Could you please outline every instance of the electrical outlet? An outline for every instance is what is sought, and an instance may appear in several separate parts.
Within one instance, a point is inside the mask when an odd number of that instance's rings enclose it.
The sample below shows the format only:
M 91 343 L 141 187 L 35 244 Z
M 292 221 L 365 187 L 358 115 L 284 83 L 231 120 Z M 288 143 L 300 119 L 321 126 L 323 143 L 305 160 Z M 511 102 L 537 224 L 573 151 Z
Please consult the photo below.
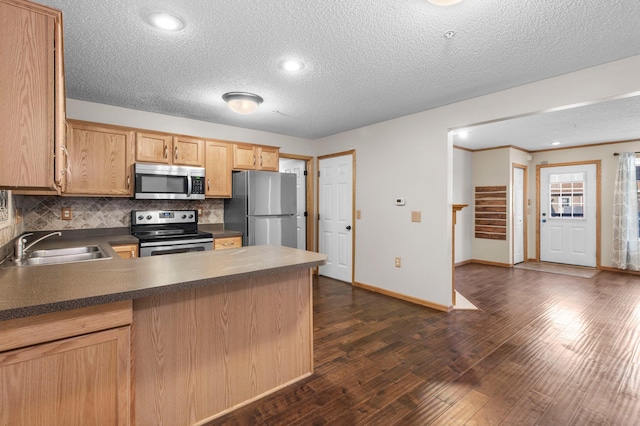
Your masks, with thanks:
M 197 208 L 196 209 L 199 217 L 202 217 L 203 213 L 203 206 L 199 205 L 195 207 Z
M 400 268 L 401 266 L 401 259 L 400 257 L 396 257 L 395 260 L 395 267 Z
M 71 220 L 72 218 L 72 211 L 71 207 L 62 207 L 61 212 L 61 219 L 64 220 Z
M 15 212 L 15 224 L 19 224 L 22 222 L 23 218 L 23 213 L 22 208 L 16 208 L 14 214 Z
M 411 214 L 411 221 L 414 222 L 421 222 L 421 211 L 412 211 Z

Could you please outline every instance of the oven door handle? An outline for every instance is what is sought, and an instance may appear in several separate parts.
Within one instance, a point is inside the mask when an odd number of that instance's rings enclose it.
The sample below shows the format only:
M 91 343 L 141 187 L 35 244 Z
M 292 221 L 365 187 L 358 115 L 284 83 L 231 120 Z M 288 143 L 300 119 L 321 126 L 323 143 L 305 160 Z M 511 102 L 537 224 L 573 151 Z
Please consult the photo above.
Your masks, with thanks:
M 191 197 L 192 193 L 192 178 L 190 173 L 187 173 L 187 197 Z
M 212 243 L 214 239 L 210 238 L 204 238 L 200 239 L 194 239 L 178 241 L 173 241 L 169 243 L 165 241 L 151 242 L 140 242 L 140 248 L 147 247 L 160 247 L 164 246 L 173 248 L 182 246 L 187 247 L 191 247 L 198 244 L 207 243 Z

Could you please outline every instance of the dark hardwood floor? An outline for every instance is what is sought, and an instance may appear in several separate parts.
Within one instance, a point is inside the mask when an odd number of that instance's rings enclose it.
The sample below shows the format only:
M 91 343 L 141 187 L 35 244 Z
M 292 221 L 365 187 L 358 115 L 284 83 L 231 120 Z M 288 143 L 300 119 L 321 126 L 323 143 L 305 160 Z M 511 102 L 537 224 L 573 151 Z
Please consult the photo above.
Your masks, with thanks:
M 456 288 L 482 310 L 443 313 L 357 288 L 321 276 L 314 284 L 314 327 L 315 375 L 214 421 L 210 425 L 497 425 L 640 425 L 640 277 L 604 272 L 590 279 L 540 272 L 479 265 L 466 265 L 456 270 Z

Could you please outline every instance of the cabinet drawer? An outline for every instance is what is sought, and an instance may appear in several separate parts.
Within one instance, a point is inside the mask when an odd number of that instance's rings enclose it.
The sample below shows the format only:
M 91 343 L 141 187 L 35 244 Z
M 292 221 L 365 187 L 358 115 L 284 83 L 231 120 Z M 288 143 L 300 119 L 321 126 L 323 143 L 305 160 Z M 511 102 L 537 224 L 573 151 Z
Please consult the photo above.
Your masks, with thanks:
M 214 240 L 214 250 L 218 250 L 242 247 L 242 239 L 241 235 L 236 237 L 232 237 L 216 238 Z

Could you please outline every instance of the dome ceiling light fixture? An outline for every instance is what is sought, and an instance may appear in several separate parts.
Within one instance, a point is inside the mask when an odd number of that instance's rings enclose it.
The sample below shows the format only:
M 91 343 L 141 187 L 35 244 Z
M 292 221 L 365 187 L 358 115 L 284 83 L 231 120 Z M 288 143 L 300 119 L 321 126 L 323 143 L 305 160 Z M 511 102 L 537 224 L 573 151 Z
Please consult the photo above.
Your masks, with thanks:
M 154 13 L 150 15 L 149 14 L 148 19 L 149 23 L 156 28 L 163 30 L 170 31 L 178 31 L 182 30 L 185 26 L 183 22 L 178 18 L 172 15 L 165 13 Z
M 447 6 L 455 4 L 461 1 L 462 0 L 426 0 L 430 3 L 439 6 Z
M 250 114 L 254 112 L 263 101 L 263 98 L 255 94 L 243 92 L 229 92 L 222 95 L 222 99 L 226 102 L 229 108 L 233 111 L 240 114 Z

